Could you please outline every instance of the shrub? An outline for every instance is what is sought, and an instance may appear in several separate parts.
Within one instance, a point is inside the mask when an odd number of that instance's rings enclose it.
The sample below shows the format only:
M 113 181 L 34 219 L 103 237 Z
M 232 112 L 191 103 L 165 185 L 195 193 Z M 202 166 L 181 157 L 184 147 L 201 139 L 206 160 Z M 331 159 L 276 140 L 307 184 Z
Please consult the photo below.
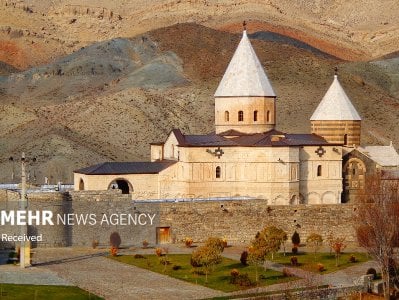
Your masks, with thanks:
M 111 257 L 112 256 L 117 256 L 118 250 L 118 248 L 113 246 L 112 246 L 110 250 Z
M 203 265 L 194 258 L 192 257 L 191 256 L 190 263 L 193 268 L 198 268 L 202 266 Z
M 291 265 L 296 266 L 298 266 L 298 258 L 296 256 L 292 256 L 294 257 L 291 257 L 290 262 L 291 260 Z
M 232 269 L 230 273 L 232 277 L 236 277 L 240 274 L 238 270 L 236 269 Z
M 92 248 L 95 249 L 98 247 L 99 243 L 99 241 L 97 240 L 93 240 L 92 243 Z
M 241 254 L 240 259 L 241 264 L 245 266 L 249 265 L 248 264 L 248 253 L 247 251 L 243 251 Z
M 186 247 L 190 248 L 191 247 L 193 243 L 193 239 L 191 238 L 186 237 L 184 240 L 184 242 L 186 246 Z
M 323 264 L 319 263 L 317 265 L 317 269 L 320 273 L 321 272 L 325 271 L 325 268 Z
M 144 259 L 145 257 L 143 255 L 139 254 L 135 254 L 134 257 L 136 259 Z
M 214 237 L 209 237 L 205 243 L 205 246 L 210 248 L 214 249 L 220 253 L 223 252 L 224 248 L 224 243 L 222 239 Z
M 163 250 L 162 248 L 157 248 L 155 249 L 155 253 L 158 257 L 162 256 Z
M 145 240 L 142 242 L 143 248 L 147 248 L 149 246 L 149 242 L 146 240 Z
M 110 245 L 113 247 L 119 248 L 121 244 L 121 238 L 118 232 L 113 232 L 112 234 L 111 232 L 110 239 Z
M 354 263 L 358 262 L 357 261 L 356 257 L 353 255 L 351 255 L 349 259 L 349 262 Z
M 372 280 L 376 279 L 377 275 L 377 271 L 373 268 L 369 268 L 366 273 L 366 275 L 373 275 L 373 276 Z
M 249 277 L 248 274 L 244 273 L 246 274 L 240 274 L 236 276 L 232 276 L 230 279 L 230 283 L 238 285 L 244 287 L 249 287 L 254 285 L 254 284 Z
M 176 271 L 177 270 L 179 270 L 183 268 L 179 265 L 175 265 L 171 268 Z
M 289 277 L 294 276 L 288 268 L 283 268 L 282 273 L 284 277 Z
M 295 245 L 292 249 L 292 253 L 295 254 L 299 253 L 298 252 L 298 247 L 296 246 Z
M 300 244 L 300 237 L 298 232 L 296 231 L 295 231 L 292 236 L 291 238 L 292 242 L 293 245 L 298 247 Z
M 165 256 L 161 256 L 159 260 L 160 264 L 165 265 L 163 266 L 171 264 L 170 260 Z
M 226 248 L 228 244 L 227 239 L 225 238 L 222 239 L 223 245 L 223 247 Z

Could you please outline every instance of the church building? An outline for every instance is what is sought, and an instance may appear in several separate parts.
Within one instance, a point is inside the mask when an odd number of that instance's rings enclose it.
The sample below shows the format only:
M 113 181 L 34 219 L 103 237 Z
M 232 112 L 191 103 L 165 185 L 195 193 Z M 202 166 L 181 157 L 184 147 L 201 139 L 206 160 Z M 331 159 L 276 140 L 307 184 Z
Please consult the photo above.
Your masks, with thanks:
M 263 199 L 267 205 L 311 204 L 333 204 L 340 203 L 343 192 L 343 155 L 350 152 L 360 145 L 361 118 L 341 86 L 336 74 L 330 87 L 311 118 L 311 133 L 299 134 L 287 134 L 276 129 L 276 94 L 244 30 L 241 40 L 215 93 L 215 132 L 204 135 L 192 135 L 186 134 L 177 129 L 172 130 L 164 142 L 151 144 L 151 162 L 107 162 L 74 171 L 74 182 L 75 190 L 94 190 L 121 189 L 123 193 L 131 194 L 133 200 L 175 199 L 177 201 L 189 198 L 202 199 Z

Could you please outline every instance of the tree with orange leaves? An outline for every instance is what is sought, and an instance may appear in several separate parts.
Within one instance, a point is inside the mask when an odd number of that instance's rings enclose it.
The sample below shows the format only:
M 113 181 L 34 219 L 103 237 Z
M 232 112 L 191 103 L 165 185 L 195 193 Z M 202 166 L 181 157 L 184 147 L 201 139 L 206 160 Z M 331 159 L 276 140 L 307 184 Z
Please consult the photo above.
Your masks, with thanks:
M 357 238 L 360 246 L 364 247 L 367 251 L 380 266 L 384 285 L 384 298 L 389 300 L 390 294 L 390 290 L 395 279 L 397 279 L 396 269 L 393 249 L 399 245 L 399 180 L 384 180 L 378 175 L 375 176 L 366 179 L 366 187 L 362 194 L 358 197 L 359 206 L 356 212 L 356 224 Z

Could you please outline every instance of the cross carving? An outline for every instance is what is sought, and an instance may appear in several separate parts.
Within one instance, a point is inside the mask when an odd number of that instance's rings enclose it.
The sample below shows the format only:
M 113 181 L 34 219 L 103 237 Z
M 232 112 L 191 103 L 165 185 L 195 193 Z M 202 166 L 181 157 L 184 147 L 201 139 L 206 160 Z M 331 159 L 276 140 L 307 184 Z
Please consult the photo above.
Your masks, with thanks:
M 320 157 L 322 157 L 326 152 L 326 150 L 321 146 L 319 146 L 317 150 L 314 152 Z
M 206 150 L 208 153 L 213 154 L 213 155 L 218 157 L 219 160 L 220 158 L 224 153 L 224 151 L 219 147 L 213 151 L 209 149 Z

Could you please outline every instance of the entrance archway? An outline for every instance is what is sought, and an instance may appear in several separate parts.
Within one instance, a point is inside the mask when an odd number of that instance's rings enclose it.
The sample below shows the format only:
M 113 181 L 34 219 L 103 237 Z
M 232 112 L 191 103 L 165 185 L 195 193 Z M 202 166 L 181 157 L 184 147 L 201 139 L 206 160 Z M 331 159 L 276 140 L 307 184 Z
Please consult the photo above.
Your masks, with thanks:
M 114 179 L 109 185 L 108 189 L 120 189 L 122 192 L 122 194 L 128 194 L 132 192 L 133 192 L 133 187 L 129 181 L 123 178 L 116 178 L 118 179 Z

